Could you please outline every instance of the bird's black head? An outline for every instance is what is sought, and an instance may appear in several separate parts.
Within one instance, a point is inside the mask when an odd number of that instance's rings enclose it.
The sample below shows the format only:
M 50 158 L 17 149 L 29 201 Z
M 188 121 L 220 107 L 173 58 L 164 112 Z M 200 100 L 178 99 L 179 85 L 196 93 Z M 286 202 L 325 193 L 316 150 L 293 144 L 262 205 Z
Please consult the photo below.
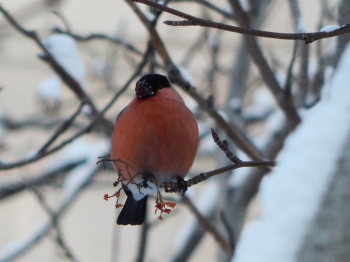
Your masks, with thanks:
M 170 84 L 166 76 L 157 74 L 147 74 L 141 78 L 137 81 L 135 89 L 136 93 L 136 96 L 141 99 L 147 98 L 152 96 L 155 95 L 158 90 L 163 88 L 170 87 Z

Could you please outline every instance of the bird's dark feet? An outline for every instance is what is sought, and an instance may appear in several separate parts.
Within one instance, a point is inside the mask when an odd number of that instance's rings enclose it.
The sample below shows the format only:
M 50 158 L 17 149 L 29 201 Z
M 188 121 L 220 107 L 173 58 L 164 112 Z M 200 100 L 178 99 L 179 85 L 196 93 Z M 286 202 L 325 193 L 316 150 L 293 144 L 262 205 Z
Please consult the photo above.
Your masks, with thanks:
M 182 194 L 183 195 L 184 195 L 188 188 L 187 180 L 186 182 L 182 177 L 178 176 L 177 177 L 177 185 L 180 190 L 180 191 Z
M 143 181 L 141 185 L 143 186 L 141 187 L 147 188 L 151 188 L 149 187 L 147 182 L 154 182 L 155 178 L 153 174 L 149 172 L 144 171 L 143 173 L 142 171 L 142 177 Z

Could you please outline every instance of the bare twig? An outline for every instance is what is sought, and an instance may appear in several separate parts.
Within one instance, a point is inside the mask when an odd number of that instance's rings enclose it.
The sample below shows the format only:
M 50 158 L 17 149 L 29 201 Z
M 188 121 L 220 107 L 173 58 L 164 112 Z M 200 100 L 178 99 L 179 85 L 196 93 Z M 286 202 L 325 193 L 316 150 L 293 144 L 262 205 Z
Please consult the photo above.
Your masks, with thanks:
M 138 65 L 133 73 L 125 83 L 121 89 L 114 95 L 110 101 L 101 112 L 101 113 L 105 113 L 115 102 L 127 89 L 134 79 L 140 74 L 147 63 L 153 47 L 152 47 L 151 43 L 147 43 L 147 48 L 144 54 L 143 53 L 143 58 Z
M 199 222 L 215 239 L 222 249 L 226 252 L 232 257 L 233 255 L 233 250 L 232 248 L 227 242 L 219 233 L 212 223 L 201 214 L 195 206 L 190 200 L 190 199 L 185 196 L 183 196 L 183 202 L 189 207 L 191 211 L 196 217 Z
M 207 36 L 209 28 L 203 28 L 203 32 L 198 35 L 198 39 L 195 41 L 194 42 L 192 46 L 188 48 L 188 50 L 184 56 L 182 57 L 184 57 L 180 63 L 179 64 L 184 67 L 188 66 L 196 52 L 199 52 L 199 48 L 203 45 L 204 45 L 205 39 Z
M 138 255 L 135 261 L 138 262 L 143 262 L 145 257 L 147 242 L 147 238 L 149 234 L 150 228 L 150 224 L 146 222 L 141 225 L 141 228 L 139 242 L 139 246 L 137 254 L 139 254 Z M 146 212 L 145 217 L 146 219 L 148 214 L 147 212 L 147 209 L 144 211 Z
M 214 130 L 215 129 L 211 128 L 212 136 L 214 140 L 214 141 L 219 147 L 226 155 L 229 160 L 234 163 L 237 164 L 241 162 L 243 162 L 236 156 L 235 156 L 229 148 L 228 146 L 228 142 L 225 140 L 221 141 L 218 135 Z
M 231 19 L 232 19 L 232 14 L 223 9 L 216 6 L 212 3 L 208 1 L 202 0 L 173 0 L 170 2 L 174 3 L 178 2 L 180 3 L 184 2 L 193 3 L 197 3 L 202 5 L 208 8 L 209 9 L 214 11 L 226 18 Z
M 55 241 L 62 249 L 65 256 L 73 262 L 77 262 L 78 261 L 75 256 L 70 249 L 63 239 L 62 233 L 59 226 L 56 214 L 46 202 L 42 193 L 35 187 L 30 187 L 30 188 L 37 197 L 38 200 L 41 205 L 51 218 L 53 226 L 54 227 L 56 232 L 56 236 L 54 237 Z
M 304 105 L 306 95 L 308 91 L 309 81 L 308 71 L 309 63 L 309 45 L 304 45 L 299 41 L 295 43 L 298 47 L 300 64 L 299 71 L 296 83 L 297 87 L 296 93 L 294 97 L 294 103 L 297 108 L 299 108 Z M 298 2 L 297 0 L 289 0 L 290 6 L 291 11 L 293 20 L 294 30 L 299 33 L 304 33 L 306 28 L 303 28 L 303 22 Z
M 133 45 L 130 43 L 128 43 L 121 39 L 113 37 L 111 37 L 105 34 L 97 33 L 93 33 L 86 36 L 82 36 L 74 33 L 72 31 L 66 30 L 61 29 L 61 28 L 56 27 L 52 29 L 53 32 L 58 33 L 64 34 L 68 35 L 72 37 L 76 40 L 81 42 L 93 40 L 98 39 L 106 40 L 110 42 L 121 46 L 135 54 L 139 55 L 143 55 L 143 52 L 138 49 Z
M 68 21 L 60 12 L 56 10 L 52 10 L 52 13 L 58 17 L 62 22 L 66 30 L 69 31 L 71 30 L 71 27 Z
M 183 184 L 187 188 L 195 185 L 202 182 L 207 179 L 214 176 L 230 171 L 240 168 L 247 167 L 274 167 L 277 163 L 274 161 L 241 161 L 236 163 L 232 165 L 225 166 L 214 170 L 202 173 L 194 177 L 187 180 L 182 181 L 182 186 L 177 182 L 160 182 L 157 180 L 155 175 L 144 170 L 139 170 L 131 165 L 132 164 L 127 163 L 121 159 L 114 159 L 102 157 L 99 157 L 99 161 L 96 163 L 98 164 L 106 162 L 112 162 L 117 165 L 117 163 L 121 163 L 126 166 L 132 169 L 136 172 L 135 176 L 143 174 L 143 179 L 150 182 L 155 184 L 157 188 L 164 188 L 166 193 L 182 192 L 184 191 Z M 129 183 L 136 184 L 141 188 L 143 187 L 144 181 L 137 183 L 133 181 L 134 177 L 130 177 Z
M 290 63 L 288 67 L 287 75 L 284 88 L 285 92 L 288 97 L 291 96 L 292 88 L 293 70 L 295 63 L 297 51 L 298 44 L 295 40 L 294 44 L 292 56 Z
M 195 252 L 196 248 L 200 243 L 204 237 L 206 233 L 206 231 L 204 227 L 203 227 L 201 223 L 195 223 L 193 228 L 192 226 L 191 231 L 191 233 L 184 243 L 182 243 L 182 247 L 174 256 L 170 261 L 175 262 L 179 262 L 188 261 L 191 255 Z M 207 213 L 210 213 L 206 216 L 207 220 L 212 221 L 214 220 L 218 205 L 216 205 Z
M 39 155 L 45 152 L 54 141 L 69 128 L 75 119 L 79 114 L 85 103 L 83 102 L 82 102 L 78 109 L 74 113 L 70 118 L 66 120 L 58 127 L 56 131 L 48 141 L 43 145 L 41 149 L 38 150 L 37 154 L 39 154 Z
M 332 37 L 344 34 L 350 32 L 350 24 L 343 25 L 342 27 L 338 29 L 328 33 L 324 32 L 300 33 L 280 33 L 265 31 L 258 30 L 247 28 L 233 26 L 229 25 L 206 20 L 204 19 L 189 15 L 171 8 L 164 6 L 152 1 L 148 0 L 134 0 L 132 1 L 145 4 L 159 9 L 172 14 L 186 19 L 187 20 L 192 21 L 187 25 L 196 25 L 210 27 L 218 29 L 247 35 L 278 39 L 285 40 L 301 40 L 308 44 L 320 39 Z M 171 20 L 163 22 L 168 25 L 173 25 Z

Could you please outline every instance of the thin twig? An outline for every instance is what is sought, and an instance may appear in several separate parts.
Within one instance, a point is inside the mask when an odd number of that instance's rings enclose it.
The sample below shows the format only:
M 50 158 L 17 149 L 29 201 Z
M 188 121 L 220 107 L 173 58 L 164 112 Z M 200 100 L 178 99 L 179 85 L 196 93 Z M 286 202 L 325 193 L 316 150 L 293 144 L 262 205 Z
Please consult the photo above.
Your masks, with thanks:
M 279 33 L 267 31 L 257 30 L 249 28 L 238 27 L 211 21 L 196 17 L 159 4 L 155 2 L 148 0 L 131 0 L 134 2 L 142 3 L 164 11 L 171 14 L 181 17 L 194 23 L 193 25 L 204 26 L 237 33 L 247 35 L 278 39 L 285 40 L 301 40 L 308 44 L 320 39 L 332 37 L 344 34 L 350 32 L 350 24 L 344 25 L 338 29 L 331 32 L 323 32 L 301 33 Z M 165 21 L 164 23 L 168 25 L 172 25 L 172 21 Z
M 53 142 L 69 128 L 72 124 L 75 119 L 79 114 L 85 103 L 83 102 L 82 102 L 78 109 L 73 114 L 70 118 L 66 120 L 57 128 L 55 132 L 47 142 L 38 150 L 37 154 L 39 154 L 39 155 L 45 152 Z
M 39 202 L 44 209 L 49 215 L 51 218 L 51 220 L 56 232 L 56 236 L 54 237 L 55 241 L 62 249 L 65 256 L 73 262 L 77 262 L 78 261 L 75 256 L 70 249 L 63 239 L 62 233 L 59 226 L 57 216 L 56 214 L 46 202 L 42 193 L 35 187 L 29 187 L 36 196 Z
M 289 96 L 291 95 L 291 91 L 293 75 L 293 70 L 295 62 L 297 51 L 298 43 L 295 41 L 294 43 L 292 57 L 288 67 L 287 75 L 284 87 L 285 93 L 288 97 Z
M 191 211 L 196 217 L 199 222 L 215 239 L 222 249 L 226 252 L 232 257 L 233 255 L 233 250 L 232 248 L 227 242 L 219 233 L 218 231 L 210 221 L 202 215 L 188 197 L 184 196 L 183 197 L 183 202 L 189 207 Z
M 62 22 L 67 31 L 70 31 L 71 29 L 71 27 L 68 21 L 60 12 L 56 10 L 52 10 L 52 13 L 58 17 Z
M 138 49 L 133 45 L 130 43 L 128 43 L 121 39 L 115 37 L 111 37 L 105 34 L 99 33 L 93 33 L 86 36 L 82 36 L 74 33 L 73 32 L 68 30 L 64 30 L 58 27 L 55 27 L 51 30 L 55 33 L 59 33 L 68 35 L 75 39 L 75 40 L 83 42 L 97 39 L 101 39 L 106 40 L 112 43 L 117 44 L 121 46 L 135 54 L 139 55 L 143 55 L 143 52 Z
M 187 180 L 182 181 L 182 184 L 187 188 L 193 186 L 206 180 L 214 176 L 230 171 L 240 168 L 247 167 L 257 167 L 261 168 L 272 167 L 276 166 L 276 161 L 266 161 L 241 161 L 232 165 L 225 166 L 223 167 L 206 172 L 200 174 Z M 117 165 L 117 163 L 121 163 L 127 167 L 129 167 L 135 171 L 135 176 L 138 175 L 144 174 L 144 179 L 141 183 L 137 183 L 133 181 L 134 175 L 129 181 L 133 184 L 137 184 L 141 189 L 143 186 L 145 181 L 147 181 L 155 184 L 157 188 L 164 188 L 166 193 L 183 192 L 184 188 L 177 182 L 165 181 L 167 182 L 160 182 L 157 180 L 155 175 L 146 171 L 139 170 L 127 163 L 121 159 L 110 159 L 112 158 L 99 157 L 97 164 L 108 162 L 112 162 Z
M 308 91 L 309 85 L 309 78 L 308 74 L 309 66 L 309 45 L 304 45 L 299 41 L 294 44 L 298 45 L 299 57 L 300 64 L 299 71 L 297 79 L 296 84 L 297 89 L 294 96 L 294 103 L 297 108 L 303 106 L 305 101 L 306 95 Z M 292 15 L 294 30 L 298 33 L 304 33 L 305 31 L 303 20 L 301 16 L 301 13 L 298 1 L 296 0 L 289 0 L 290 8 Z M 290 91 L 291 86 L 289 86 L 289 93 Z
M 146 247 L 148 242 L 148 237 L 150 228 L 150 224 L 146 222 L 144 222 L 141 226 L 139 242 L 139 246 L 137 254 L 138 254 L 136 260 L 134 261 L 139 262 L 143 262 L 145 258 L 146 251 Z M 148 217 L 147 208 L 145 212 L 145 216 L 147 222 L 147 215 Z
M 188 261 L 191 255 L 195 252 L 197 247 L 203 239 L 206 233 L 206 231 L 203 226 L 199 223 L 194 223 L 194 224 L 189 235 L 184 241 L 181 245 L 181 249 L 176 251 L 178 252 L 168 261 L 175 262 L 179 262 Z M 217 211 L 219 205 L 215 205 L 207 212 L 205 212 L 209 214 L 205 217 L 210 221 L 214 221 Z
M 219 147 L 226 155 L 228 159 L 232 162 L 236 164 L 240 163 L 242 161 L 236 156 L 235 156 L 229 148 L 228 143 L 226 140 L 221 141 L 218 135 L 214 130 L 215 129 L 211 128 L 212 136 L 214 140 L 214 141 Z
M 176 2 L 183 3 L 181 2 L 193 3 L 197 3 L 202 5 L 208 8 L 209 9 L 214 11 L 226 18 L 231 19 L 233 19 L 232 14 L 223 9 L 216 6 L 212 3 L 208 1 L 202 0 L 173 0 L 170 2 L 174 3 L 178 3 Z

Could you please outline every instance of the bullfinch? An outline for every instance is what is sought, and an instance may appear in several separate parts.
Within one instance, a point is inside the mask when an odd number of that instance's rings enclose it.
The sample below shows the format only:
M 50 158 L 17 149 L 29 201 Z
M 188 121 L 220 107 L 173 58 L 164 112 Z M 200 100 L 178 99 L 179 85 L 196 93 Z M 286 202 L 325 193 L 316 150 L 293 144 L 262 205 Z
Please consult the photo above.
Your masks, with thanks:
M 112 137 L 112 146 L 111 155 L 112 159 L 118 159 L 124 162 L 113 161 L 114 169 L 124 178 L 123 186 L 127 199 L 117 219 L 117 225 L 139 225 L 144 222 L 147 199 L 147 195 L 158 192 L 155 184 L 149 182 L 145 183 L 144 179 L 139 171 L 152 173 L 155 177 L 157 182 L 174 182 L 185 177 L 192 165 L 195 157 L 198 145 L 198 126 L 195 118 L 191 111 L 187 108 L 182 98 L 170 84 L 165 76 L 157 74 L 147 74 L 137 81 L 135 89 L 136 95 L 133 99 L 119 114 L 116 121 Z M 143 182 L 146 186 L 140 187 L 135 184 L 142 185 Z

